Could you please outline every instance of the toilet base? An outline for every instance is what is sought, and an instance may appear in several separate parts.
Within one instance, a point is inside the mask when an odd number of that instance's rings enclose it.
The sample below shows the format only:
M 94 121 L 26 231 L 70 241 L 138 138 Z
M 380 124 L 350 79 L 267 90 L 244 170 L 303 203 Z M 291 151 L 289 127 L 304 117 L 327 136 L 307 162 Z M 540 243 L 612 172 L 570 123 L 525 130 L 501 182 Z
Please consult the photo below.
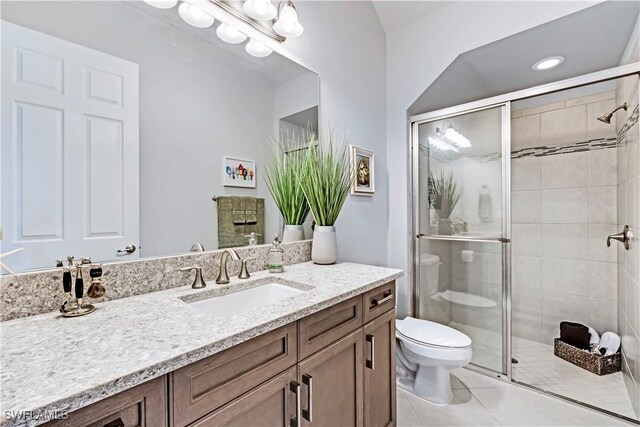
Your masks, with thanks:
M 416 374 L 413 390 L 414 394 L 435 405 L 444 406 L 450 403 L 453 398 L 449 370 L 441 367 L 424 366 L 420 366 Z

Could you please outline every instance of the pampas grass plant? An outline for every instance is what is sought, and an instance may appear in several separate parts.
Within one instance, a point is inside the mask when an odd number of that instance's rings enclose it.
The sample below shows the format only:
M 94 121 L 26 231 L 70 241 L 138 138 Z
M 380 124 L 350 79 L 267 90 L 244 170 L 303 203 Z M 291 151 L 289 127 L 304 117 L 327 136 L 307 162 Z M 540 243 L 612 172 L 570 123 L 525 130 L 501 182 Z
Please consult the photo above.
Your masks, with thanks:
M 271 194 L 287 225 L 302 225 L 309 214 L 310 208 L 300 185 L 300 175 L 303 169 L 306 158 L 305 148 L 311 138 L 315 139 L 313 131 L 304 131 L 300 138 L 296 140 L 296 135 L 291 135 L 291 138 L 273 138 L 271 142 L 272 148 L 272 162 L 266 169 L 266 183 Z M 293 146 L 285 141 L 294 141 Z
M 305 195 L 317 225 L 322 226 L 330 226 L 334 225 L 350 191 L 351 186 L 355 179 L 355 172 L 350 170 L 348 140 L 344 136 L 336 140 L 332 130 L 326 139 L 320 141 L 317 145 L 311 144 L 307 151 L 300 179 L 300 186 Z

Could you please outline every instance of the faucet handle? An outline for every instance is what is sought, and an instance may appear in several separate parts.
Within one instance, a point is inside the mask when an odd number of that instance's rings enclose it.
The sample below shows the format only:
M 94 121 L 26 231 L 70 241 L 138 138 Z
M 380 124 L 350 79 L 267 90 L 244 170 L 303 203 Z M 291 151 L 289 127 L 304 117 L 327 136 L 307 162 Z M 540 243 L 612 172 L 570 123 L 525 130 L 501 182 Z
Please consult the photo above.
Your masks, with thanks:
M 241 261 L 241 270 L 238 276 L 239 279 L 246 279 L 250 278 L 250 275 L 247 268 L 247 264 L 249 261 L 253 261 L 257 259 L 255 257 L 251 257 Z
M 192 288 L 197 289 L 203 288 L 207 286 L 202 276 L 202 267 L 195 265 L 187 267 L 181 268 L 180 267 L 180 271 L 187 271 L 194 270 L 197 272 L 196 273 L 193 284 L 192 283 Z

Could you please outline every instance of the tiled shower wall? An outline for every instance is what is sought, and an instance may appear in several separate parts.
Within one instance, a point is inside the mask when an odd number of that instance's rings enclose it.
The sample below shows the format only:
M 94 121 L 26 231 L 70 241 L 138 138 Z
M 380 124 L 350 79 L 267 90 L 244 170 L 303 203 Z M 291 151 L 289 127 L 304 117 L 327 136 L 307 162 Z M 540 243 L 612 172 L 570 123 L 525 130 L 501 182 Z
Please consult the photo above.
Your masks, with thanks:
M 616 200 L 617 162 L 615 146 L 616 124 L 605 125 L 595 118 L 615 108 L 615 90 L 512 112 L 512 302 L 513 335 L 549 344 L 559 335 L 559 323 L 565 319 L 593 326 L 598 332 L 617 331 L 616 249 L 606 247 L 606 237 L 617 231 L 617 204 Z
M 638 87 L 639 77 L 635 75 L 619 80 L 616 96 L 617 103 L 621 104 L 626 101 L 629 106 L 626 112 L 617 113 L 619 119 L 617 129 L 619 133 L 618 148 L 618 173 L 617 186 L 618 208 L 618 232 L 626 223 L 630 226 L 634 235 L 629 252 L 625 250 L 622 245 L 617 244 L 619 265 L 618 270 L 618 322 L 620 334 L 622 338 L 623 370 L 625 381 L 637 416 L 640 417 L 640 151 L 639 147 L 640 131 L 638 121 L 638 106 L 639 96 Z M 634 62 L 640 60 L 637 44 L 636 45 Z

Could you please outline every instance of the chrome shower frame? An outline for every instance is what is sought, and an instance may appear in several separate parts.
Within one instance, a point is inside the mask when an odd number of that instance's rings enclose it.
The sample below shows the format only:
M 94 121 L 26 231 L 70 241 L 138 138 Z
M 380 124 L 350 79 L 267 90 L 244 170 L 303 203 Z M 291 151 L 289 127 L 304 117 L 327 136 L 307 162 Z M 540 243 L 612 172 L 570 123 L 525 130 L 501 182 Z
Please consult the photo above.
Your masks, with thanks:
M 502 154 L 503 189 L 502 200 L 504 210 L 502 227 L 503 259 L 502 331 L 503 350 L 502 373 L 476 365 L 469 365 L 471 370 L 506 381 L 532 387 L 513 379 L 512 370 L 511 265 L 511 185 L 510 167 L 511 159 L 510 103 L 515 101 L 633 75 L 640 75 L 640 62 L 633 63 L 500 95 L 434 111 L 408 117 L 408 142 L 410 151 L 408 170 L 410 207 L 412 216 L 409 227 L 409 245 L 412 252 L 412 263 L 409 273 L 409 302 L 412 315 L 418 317 L 420 308 L 419 245 L 420 239 L 429 239 L 429 236 L 420 236 L 418 199 L 419 193 L 418 180 L 419 154 L 418 126 L 424 123 L 503 105 Z M 628 420 L 628 418 L 557 394 L 544 391 L 544 393 Z M 496 243 L 496 240 L 487 240 L 437 237 L 431 239 L 475 242 Z

